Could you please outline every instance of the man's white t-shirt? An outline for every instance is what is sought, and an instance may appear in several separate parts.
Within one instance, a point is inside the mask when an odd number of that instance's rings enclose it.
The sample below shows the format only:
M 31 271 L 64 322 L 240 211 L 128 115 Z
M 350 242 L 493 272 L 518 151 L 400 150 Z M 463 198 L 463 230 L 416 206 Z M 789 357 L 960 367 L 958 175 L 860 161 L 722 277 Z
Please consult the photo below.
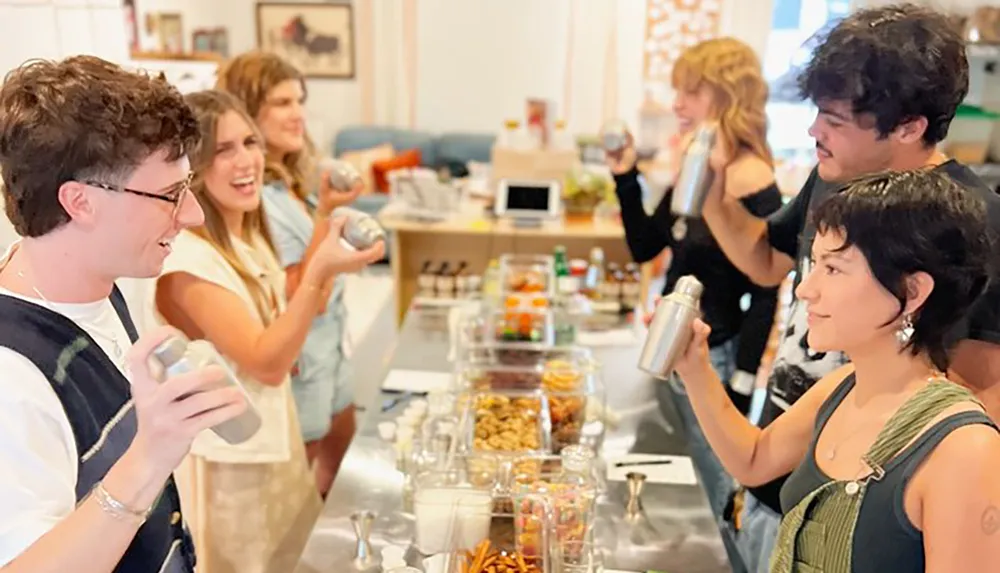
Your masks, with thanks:
M 75 491 L 79 458 L 71 426 L 59 399 L 43 374 L 28 358 L 5 347 L 0 347 L 0 475 L 0 566 L 6 565 L 73 511 L 76 505 Z M 83 304 L 50 303 L 39 299 L 24 297 L 0 288 L 0 294 L 16 297 L 47 308 L 68 318 L 89 334 L 105 353 L 120 369 L 124 369 L 124 354 L 132 344 L 109 299 Z

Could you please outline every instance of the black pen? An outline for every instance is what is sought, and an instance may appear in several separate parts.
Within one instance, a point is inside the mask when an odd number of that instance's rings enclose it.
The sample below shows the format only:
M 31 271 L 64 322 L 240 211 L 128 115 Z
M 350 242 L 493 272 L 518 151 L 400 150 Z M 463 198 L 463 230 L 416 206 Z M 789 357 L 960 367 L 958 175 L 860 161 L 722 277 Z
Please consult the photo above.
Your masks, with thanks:
M 616 468 L 631 466 L 656 465 L 663 465 L 672 463 L 672 459 L 663 459 L 659 460 L 648 460 L 642 461 L 622 462 L 618 462 L 614 464 Z

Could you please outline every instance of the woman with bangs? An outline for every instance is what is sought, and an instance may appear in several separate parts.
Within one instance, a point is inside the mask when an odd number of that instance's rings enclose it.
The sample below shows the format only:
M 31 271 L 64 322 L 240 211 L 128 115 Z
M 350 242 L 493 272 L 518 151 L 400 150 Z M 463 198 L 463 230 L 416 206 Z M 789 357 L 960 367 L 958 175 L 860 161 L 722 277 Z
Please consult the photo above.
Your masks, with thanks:
M 263 135 L 266 151 L 263 202 L 279 260 L 286 273 L 285 292 L 289 298 L 294 297 L 301 283 L 302 272 L 326 237 L 328 226 L 323 223 L 336 207 L 353 202 L 363 189 L 361 183 L 348 192 L 333 190 L 326 175 L 316 168 L 315 149 L 304 124 L 304 106 L 307 94 L 303 75 L 291 64 L 272 52 L 252 51 L 237 56 L 220 70 L 216 88 L 229 92 L 241 101 Z M 325 304 L 319 310 L 292 373 L 292 390 L 300 413 L 301 432 L 309 462 L 313 465 L 317 489 L 325 499 L 356 429 L 353 389 L 348 364 L 346 331 L 347 311 L 344 302 L 344 280 L 339 278 L 324 286 Z
M 247 441 L 233 446 L 209 431 L 198 435 L 178 478 L 184 503 L 194 517 L 192 528 L 199 557 L 198 570 L 204 573 L 282 573 L 293 570 L 320 508 L 299 434 L 298 420 L 288 375 L 301 350 L 314 318 L 327 299 L 326 286 L 340 273 L 357 271 L 381 255 L 381 247 L 361 253 L 346 249 L 338 241 L 345 220 L 324 221 L 327 234 L 300 275 L 297 293 L 286 301 L 284 294 L 285 276 L 277 260 L 261 203 L 264 156 L 262 137 L 236 98 L 223 92 L 207 91 L 185 97 L 199 123 L 202 143 L 192 152 L 193 192 L 205 214 L 205 225 L 178 234 L 156 285 L 155 305 L 161 319 L 185 333 L 192 340 L 206 339 L 215 346 L 240 379 L 262 418 L 261 429 Z
M 720 388 L 706 344 L 711 328 L 695 319 L 692 340 L 675 365 L 711 445 L 728 470 L 743 484 L 758 485 L 792 473 L 779 491 L 783 515 L 769 569 L 772 573 L 820 572 L 851 573 L 995 572 L 1000 557 L 1000 432 L 971 391 L 947 378 L 956 341 L 955 332 L 985 288 L 995 265 L 985 202 L 938 170 L 926 168 L 868 175 L 833 193 L 809 214 L 816 232 L 807 269 L 795 293 L 808 309 L 808 346 L 816 352 L 843 352 L 851 361 L 820 379 L 771 424 L 760 430 L 734 411 Z
M 772 326 L 777 303 L 777 289 L 758 287 L 729 262 L 702 220 L 675 216 L 670 209 L 672 192 L 669 188 L 651 216 L 644 210 L 635 150 L 631 145 L 608 160 L 614 174 L 628 248 L 636 262 L 647 262 L 669 247 L 672 259 L 666 274 L 665 294 L 670 292 L 680 277 L 694 274 L 705 286 L 701 304 L 705 320 L 713 330 L 709 341 L 711 362 L 736 405 L 746 415 L 757 372 Z M 730 37 L 701 42 L 682 53 L 671 74 L 676 95 L 673 107 L 682 135 L 688 137 L 703 123 L 718 124 L 718 142 L 712 156 L 712 163 L 726 165 L 726 193 L 732 200 L 741 202 L 755 215 L 763 219 L 781 207 L 781 197 L 775 182 L 772 156 L 766 140 L 765 104 L 769 93 L 757 57 L 750 47 Z M 675 379 L 657 390 L 676 405 L 688 433 L 689 447 L 716 516 L 721 517 L 734 484 L 704 438 L 681 384 Z M 743 311 L 742 301 L 749 294 L 750 306 Z

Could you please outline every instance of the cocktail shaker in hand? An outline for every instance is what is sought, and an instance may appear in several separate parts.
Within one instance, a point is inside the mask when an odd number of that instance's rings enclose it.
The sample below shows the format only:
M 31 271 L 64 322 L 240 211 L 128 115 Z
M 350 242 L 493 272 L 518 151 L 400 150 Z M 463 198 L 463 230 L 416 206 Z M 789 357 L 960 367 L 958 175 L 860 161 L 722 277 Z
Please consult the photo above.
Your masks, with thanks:
M 628 137 L 629 131 L 628 126 L 623 120 L 615 119 L 606 123 L 602 126 L 600 138 L 602 146 L 606 152 L 613 153 L 619 153 L 625 148 L 628 142 Z
M 356 185 L 362 181 L 362 177 L 356 168 L 351 164 L 345 161 L 329 158 L 325 158 L 320 163 L 320 167 L 327 175 L 330 186 L 337 191 L 346 193 L 352 191 Z
M 696 131 L 691 142 L 687 148 L 672 194 L 671 205 L 671 210 L 674 214 L 687 217 L 700 217 L 707 193 L 714 179 L 714 175 L 710 163 L 711 153 L 716 141 L 717 129 L 715 125 L 709 124 L 703 124 Z
M 210 365 L 220 366 L 226 373 L 225 378 L 219 382 L 218 387 L 235 386 L 241 390 L 247 402 L 247 408 L 241 415 L 216 425 L 210 429 L 229 444 L 239 444 L 248 440 L 258 432 L 262 422 L 259 414 L 233 370 L 228 366 L 211 343 L 202 340 L 191 342 L 185 337 L 175 336 L 164 341 L 153 350 L 152 355 L 162 368 L 166 377 L 173 377 L 202 369 Z
M 674 362 L 686 351 L 692 337 L 692 324 L 694 319 L 700 315 L 700 299 L 704 286 L 694 277 L 689 275 L 679 278 L 672 293 L 659 302 L 656 308 L 639 361 L 639 368 L 658 379 L 667 380 L 673 371 Z
M 347 220 L 343 230 L 343 241 L 350 247 L 356 250 L 365 250 L 370 248 L 380 241 L 384 241 L 386 237 L 385 231 L 373 217 L 362 211 L 348 207 L 338 207 L 331 213 L 335 217 L 346 217 Z

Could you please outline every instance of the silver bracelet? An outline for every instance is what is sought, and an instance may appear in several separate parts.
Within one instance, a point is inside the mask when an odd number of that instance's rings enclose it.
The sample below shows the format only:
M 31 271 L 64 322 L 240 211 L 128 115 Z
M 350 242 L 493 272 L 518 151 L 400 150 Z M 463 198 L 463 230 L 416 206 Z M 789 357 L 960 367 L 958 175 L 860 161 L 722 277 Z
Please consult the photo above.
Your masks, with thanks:
M 142 511 L 134 510 L 127 505 L 116 499 L 106 490 L 102 482 L 98 482 L 94 487 L 92 491 L 92 495 L 101 509 L 115 518 L 121 520 L 127 520 L 136 522 L 141 525 L 146 521 L 153 508 Z

